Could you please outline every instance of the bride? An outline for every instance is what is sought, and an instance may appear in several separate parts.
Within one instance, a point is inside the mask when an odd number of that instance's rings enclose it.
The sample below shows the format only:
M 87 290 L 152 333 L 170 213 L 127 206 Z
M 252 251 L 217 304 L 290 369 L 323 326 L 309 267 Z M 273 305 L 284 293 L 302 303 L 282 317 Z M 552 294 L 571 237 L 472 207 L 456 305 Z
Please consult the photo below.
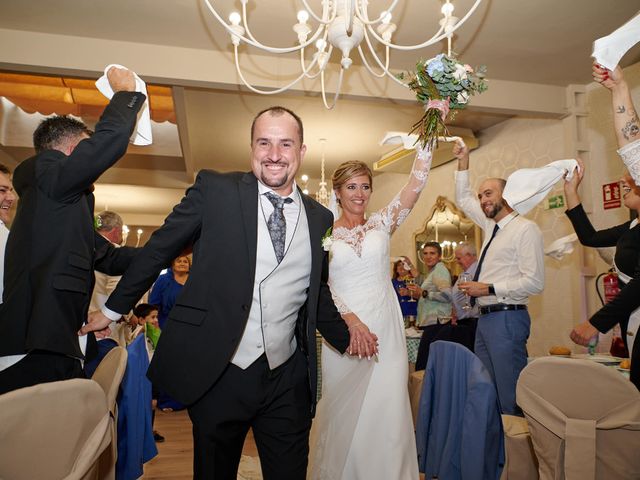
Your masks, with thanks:
M 389 277 L 390 253 L 390 236 L 410 213 L 425 185 L 431 164 L 431 151 L 419 149 L 409 180 L 388 206 L 365 219 L 365 213 L 372 190 L 372 173 L 366 164 L 356 161 L 345 162 L 332 174 L 333 189 L 343 213 L 334 224 L 330 246 L 329 284 L 337 307 L 352 333 L 356 329 L 375 331 L 379 340 L 379 354 L 368 361 L 340 354 L 324 342 L 322 348 L 322 395 L 312 430 L 310 444 L 311 457 L 309 478 L 313 480 L 415 480 L 419 477 L 414 431 L 407 388 L 408 366 L 403 319 L 398 301 Z

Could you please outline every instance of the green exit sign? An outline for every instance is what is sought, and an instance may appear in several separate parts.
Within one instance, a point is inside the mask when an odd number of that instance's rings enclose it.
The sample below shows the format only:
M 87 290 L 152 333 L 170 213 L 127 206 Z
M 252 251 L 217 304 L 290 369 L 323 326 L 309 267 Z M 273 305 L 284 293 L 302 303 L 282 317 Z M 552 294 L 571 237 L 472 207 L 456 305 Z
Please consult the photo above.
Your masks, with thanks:
M 549 197 L 548 202 L 548 208 L 551 209 L 560 208 L 565 206 L 565 203 L 564 196 L 560 194 L 560 195 L 553 196 Z

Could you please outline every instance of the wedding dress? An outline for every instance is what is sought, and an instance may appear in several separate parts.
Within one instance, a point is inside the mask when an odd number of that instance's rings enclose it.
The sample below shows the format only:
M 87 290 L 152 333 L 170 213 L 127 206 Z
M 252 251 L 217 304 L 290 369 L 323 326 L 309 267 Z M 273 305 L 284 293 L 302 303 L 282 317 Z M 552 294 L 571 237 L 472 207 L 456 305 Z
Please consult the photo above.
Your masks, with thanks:
M 419 151 L 408 183 L 387 207 L 371 215 L 365 224 L 352 229 L 341 227 L 334 229 L 330 248 L 329 271 L 329 285 L 340 313 L 353 312 L 379 338 L 379 355 L 369 360 L 340 354 L 323 341 L 322 349 L 322 395 L 311 433 L 309 478 L 313 480 L 415 480 L 419 478 L 414 430 L 408 394 L 408 363 L 403 319 L 397 297 L 390 279 L 390 236 L 409 214 L 425 184 L 431 163 L 431 152 Z

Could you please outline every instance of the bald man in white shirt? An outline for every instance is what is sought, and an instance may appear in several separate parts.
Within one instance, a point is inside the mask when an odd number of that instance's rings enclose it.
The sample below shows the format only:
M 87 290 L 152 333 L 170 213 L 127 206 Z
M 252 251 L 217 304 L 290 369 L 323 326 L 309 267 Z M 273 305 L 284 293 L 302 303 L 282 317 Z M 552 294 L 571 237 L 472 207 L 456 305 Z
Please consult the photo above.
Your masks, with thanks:
M 466 215 L 484 230 L 485 238 L 473 281 L 459 284 L 459 290 L 472 296 L 472 302 L 479 305 L 480 313 L 476 331 L 475 352 L 495 380 L 502 412 L 506 414 L 520 414 L 515 397 L 516 384 L 520 373 L 527 363 L 526 343 L 530 332 L 530 319 L 527 308 L 529 296 L 541 293 L 544 286 L 544 249 L 541 231 L 535 223 L 519 215 L 501 197 L 506 182 L 502 179 L 494 178 L 485 180 L 480 186 L 477 196 L 471 190 L 468 177 L 469 155 L 468 147 L 462 143 L 457 143 L 452 153 L 458 158 L 458 170 L 456 174 L 456 202 Z

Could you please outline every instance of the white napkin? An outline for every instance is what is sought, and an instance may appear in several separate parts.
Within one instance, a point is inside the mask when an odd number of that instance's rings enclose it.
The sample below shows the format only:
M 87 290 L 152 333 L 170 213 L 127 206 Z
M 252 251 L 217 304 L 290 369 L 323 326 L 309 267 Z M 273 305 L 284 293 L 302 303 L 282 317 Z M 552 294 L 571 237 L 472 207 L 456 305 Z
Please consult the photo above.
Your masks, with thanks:
M 578 240 L 578 236 L 574 233 L 555 240 L 544 250 L 545 255 L 547 255 L 557 260 L 561 260 L 565 255 L 572 253 L 574 249 L 574 245 Z
M 391 131 L 386 133 L 383 139 L 381 140 L 380 145 L 390 145 L 399 144 L 403 145 L 403 148 L 408 150 L 415 149 L 418 139 L 418 134 L 409 134 L 402 132 Z M 441 136 L 437 139 L 442 142 L 449 142 L 462 141 L 461 137 L 456 136 L 446 137 Z
M 541 168 L 525 169 L 521 169 L 516 171 L 509 176 L 503 193 L 503 197 L 508 204 L 516 211 L 521 214 L 525 214 L 537 205 L 547 194 L 556 183 L 563 178 L 566 171 L 567 173 L 567 181 L 571 179 L 574 171 L 577 167 L 577 161 L 573 159 L 555 161 Z
M 637 15 L 609 35 L 596 40 L 593 45 L 593 50 L 592 57 L 594 57 L 597 63 L 610 70 L 614 70 L 619 61 L 628 50 L 640 41 L 640 15 Z
M 133 144 L 138 145 L 150 145 L 152 142 L 152 133 L 149 106 L 149 101 L 145 82 L 134 72 L 136 87 L 135 91 L 143 93 L 147 97 L 142 107 L 138 113 L 138 119 L 134 135 Z M 109 99 L 113 97 L 114 92 L 109 84 L 107 77 L 108 70 L 113 67 L 125 69 L 122 65 L 114 64 L 109 64 L 104 71 L 104 75 L 95 82 L 97 88 L 103 95 Z

